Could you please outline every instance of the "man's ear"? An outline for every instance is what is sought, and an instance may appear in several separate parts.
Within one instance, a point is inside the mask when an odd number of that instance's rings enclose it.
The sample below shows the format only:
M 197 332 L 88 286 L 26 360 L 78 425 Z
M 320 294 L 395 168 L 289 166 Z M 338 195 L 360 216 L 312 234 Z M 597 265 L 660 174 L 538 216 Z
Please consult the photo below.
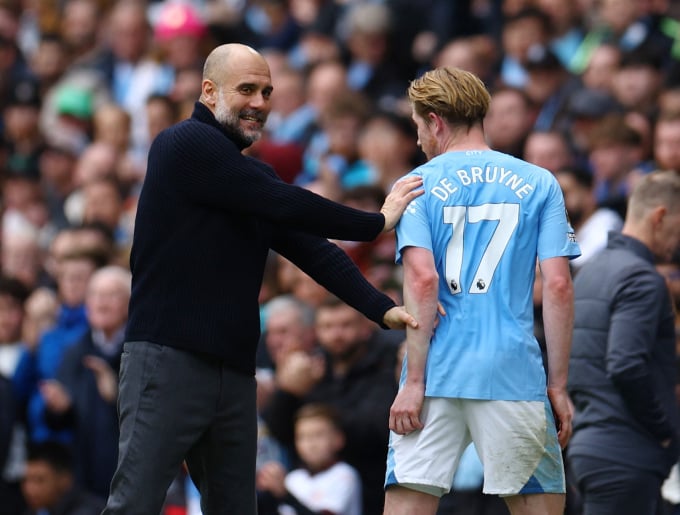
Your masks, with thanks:
M 435 135 L 436 134 L 440 133 L 444 126 L 445 126 L 445 122 L 441 116 L 431 111 L 428 115 L 428 121 L 430 126 L 434 128 Z
M 218 90 L 215 84 L 212 80 L 208 79 L 204 79 L 202 82 L 202 97 L 205 103 L 211 107 L 215 106 L 217 102 L 217 98 Z
M 667 208 L 663 205 L 659 205 L 652 210 L 649 216 L 651 221 L 654 228 L 658 227 L 662 222 L 667 213 Z

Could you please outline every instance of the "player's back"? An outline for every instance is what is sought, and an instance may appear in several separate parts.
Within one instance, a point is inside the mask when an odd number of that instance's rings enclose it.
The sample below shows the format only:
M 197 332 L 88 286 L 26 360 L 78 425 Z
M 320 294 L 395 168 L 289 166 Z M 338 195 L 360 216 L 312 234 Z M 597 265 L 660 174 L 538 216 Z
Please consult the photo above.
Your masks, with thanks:
M 534 388 L 543 373 L 539 348 L 533 334 L 533 288 L 537 255 L 548 257 L 563 255 L 569 230 L 560 187 L 550 172 L 505 154 L 493 151 L 445 152 L 414 171 L 423 177 L 426 194 L 415 200 L 402 218 L 398 230 L 398 250 L 408 245 L 423 246 L 432 250 L 439 275 L 439 299 L 447 311 L 433 337 L 428 366 L 436 367 L 436 359 L 441 363 L 441 384 L 451 385 L 449 364 L 459 370 L 461 379 L 455 381 L 455 396 L 481 398 L 503 398 L 526 397 L 523 385 Z M 437 379 L 432 385 L 428 374 L 428 391 L 439 391 Z M 502 375 L 508 380 L 496 379 Z

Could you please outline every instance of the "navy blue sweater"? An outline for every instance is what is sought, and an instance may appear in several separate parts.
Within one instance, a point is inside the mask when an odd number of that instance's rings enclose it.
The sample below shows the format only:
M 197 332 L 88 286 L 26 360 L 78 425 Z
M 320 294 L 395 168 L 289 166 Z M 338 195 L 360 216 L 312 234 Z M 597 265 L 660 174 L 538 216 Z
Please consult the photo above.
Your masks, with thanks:
M 146 176 L 139 199 L 130 263 L 133 276 L 126 341 L 143 340 L 201 353 L 224 360 L 225 365 L 240 372 L 254 374 L 255 352 L 260 330 L 258 296 L 268 249 L 272 248 L 298 265 L 313 278 L 374 321 L 380 323 L 386 310 L 395 305 L 390 299 L 370 286 L 345 253 L 322 237 L 360 241 L 373 240 L 384 227 L 384 216 L 379 213 L 367 213 L 337 204 L 303 189 L 283 183 L 267 165 L 246 156 L 205 106 L 198 102 L 191 117 L 160 133 L 151 145 Z

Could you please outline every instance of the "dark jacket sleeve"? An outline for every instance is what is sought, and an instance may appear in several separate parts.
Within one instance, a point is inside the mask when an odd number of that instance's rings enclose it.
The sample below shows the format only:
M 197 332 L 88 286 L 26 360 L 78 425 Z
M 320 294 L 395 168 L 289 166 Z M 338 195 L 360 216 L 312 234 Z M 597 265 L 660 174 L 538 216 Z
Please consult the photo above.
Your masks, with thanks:
M 274 231 L 272 249 L 290 260 L 316 281 L 342 300 L 362 313 L 368 318 L 385 328 L 382 320 L 386 311 L 395 306 L 394 302 L 386 295 L 379 291 L 369 283 L 349 256 L 340 248 L 336 245 L 323 238 L 291 230 L 279 229 Z
M 15 404 L 13 400 L 11 385 L 8 379 L 0 374 L 0 470 L 3 470 L 7 457 L 13 429 L 15 414 Z
M 162 133 L 154 141 L 150 150 L 148 167 L 158 169 L 177 169 L 176 184 L 191 201 L 217 209 L 258 217 L 271 222 L 327 237 L 346 240 L 367 241 L 373 240 L 383 229 L 385 220 L 383 214 L 360 211 L 331 201 L 302 188 L 288 184 L 269 173 L 263 173 L 264 164 L 242 155 L 238 148 L 218 129 L 206 123 L 194 121 L 179 125 L 174 131 Z
M 616 298 L 616 305 L 613 310 L 607 344 L 606 366 L 608 375 L 619 390 L 628 408 L 636 420 L 652 434 L 660 442 L 668 438 L 675 437 L 674 429 L 655 388 L 655 382 L 649 367 L 650 356 L 657 339 L 659 312 L 666 304 L 664 296 L 668 294 L 661 277 L 648 270 L 642 270 L 626 280 Z

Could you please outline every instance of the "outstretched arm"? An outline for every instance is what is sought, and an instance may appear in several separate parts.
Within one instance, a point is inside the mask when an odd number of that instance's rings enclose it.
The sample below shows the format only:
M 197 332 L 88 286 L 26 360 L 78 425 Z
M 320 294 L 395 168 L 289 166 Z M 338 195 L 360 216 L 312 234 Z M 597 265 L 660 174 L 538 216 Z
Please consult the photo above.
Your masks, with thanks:
M 325 239 L 305 233 L 286 229 L 282 227 L 274 231 L 272 249 L 287 258 L 317 282 L 339 298 L 365 315 L 366 317 L 384 327 L 395 328 L 403 328 L 403 324 L 415 324 L 414 318 L 401 309 L 397 309 L 393 300 L 378 290 L 365 278 L 352 260 L 341 248 Z
M 406 434 L 423 427 L 420 417 L 425 391 L 425 369 L 430 342 L 438 310 L 438 277 L 432 252 L 423 248 L 409 247 L 403 250 L 404 286 L 405 309 L 419 321 L 419 328 L 407 327 L 406 349 L 407 361 L 406 379 L 395 400 L 390 411 L 389 428 L 399 434 Z

